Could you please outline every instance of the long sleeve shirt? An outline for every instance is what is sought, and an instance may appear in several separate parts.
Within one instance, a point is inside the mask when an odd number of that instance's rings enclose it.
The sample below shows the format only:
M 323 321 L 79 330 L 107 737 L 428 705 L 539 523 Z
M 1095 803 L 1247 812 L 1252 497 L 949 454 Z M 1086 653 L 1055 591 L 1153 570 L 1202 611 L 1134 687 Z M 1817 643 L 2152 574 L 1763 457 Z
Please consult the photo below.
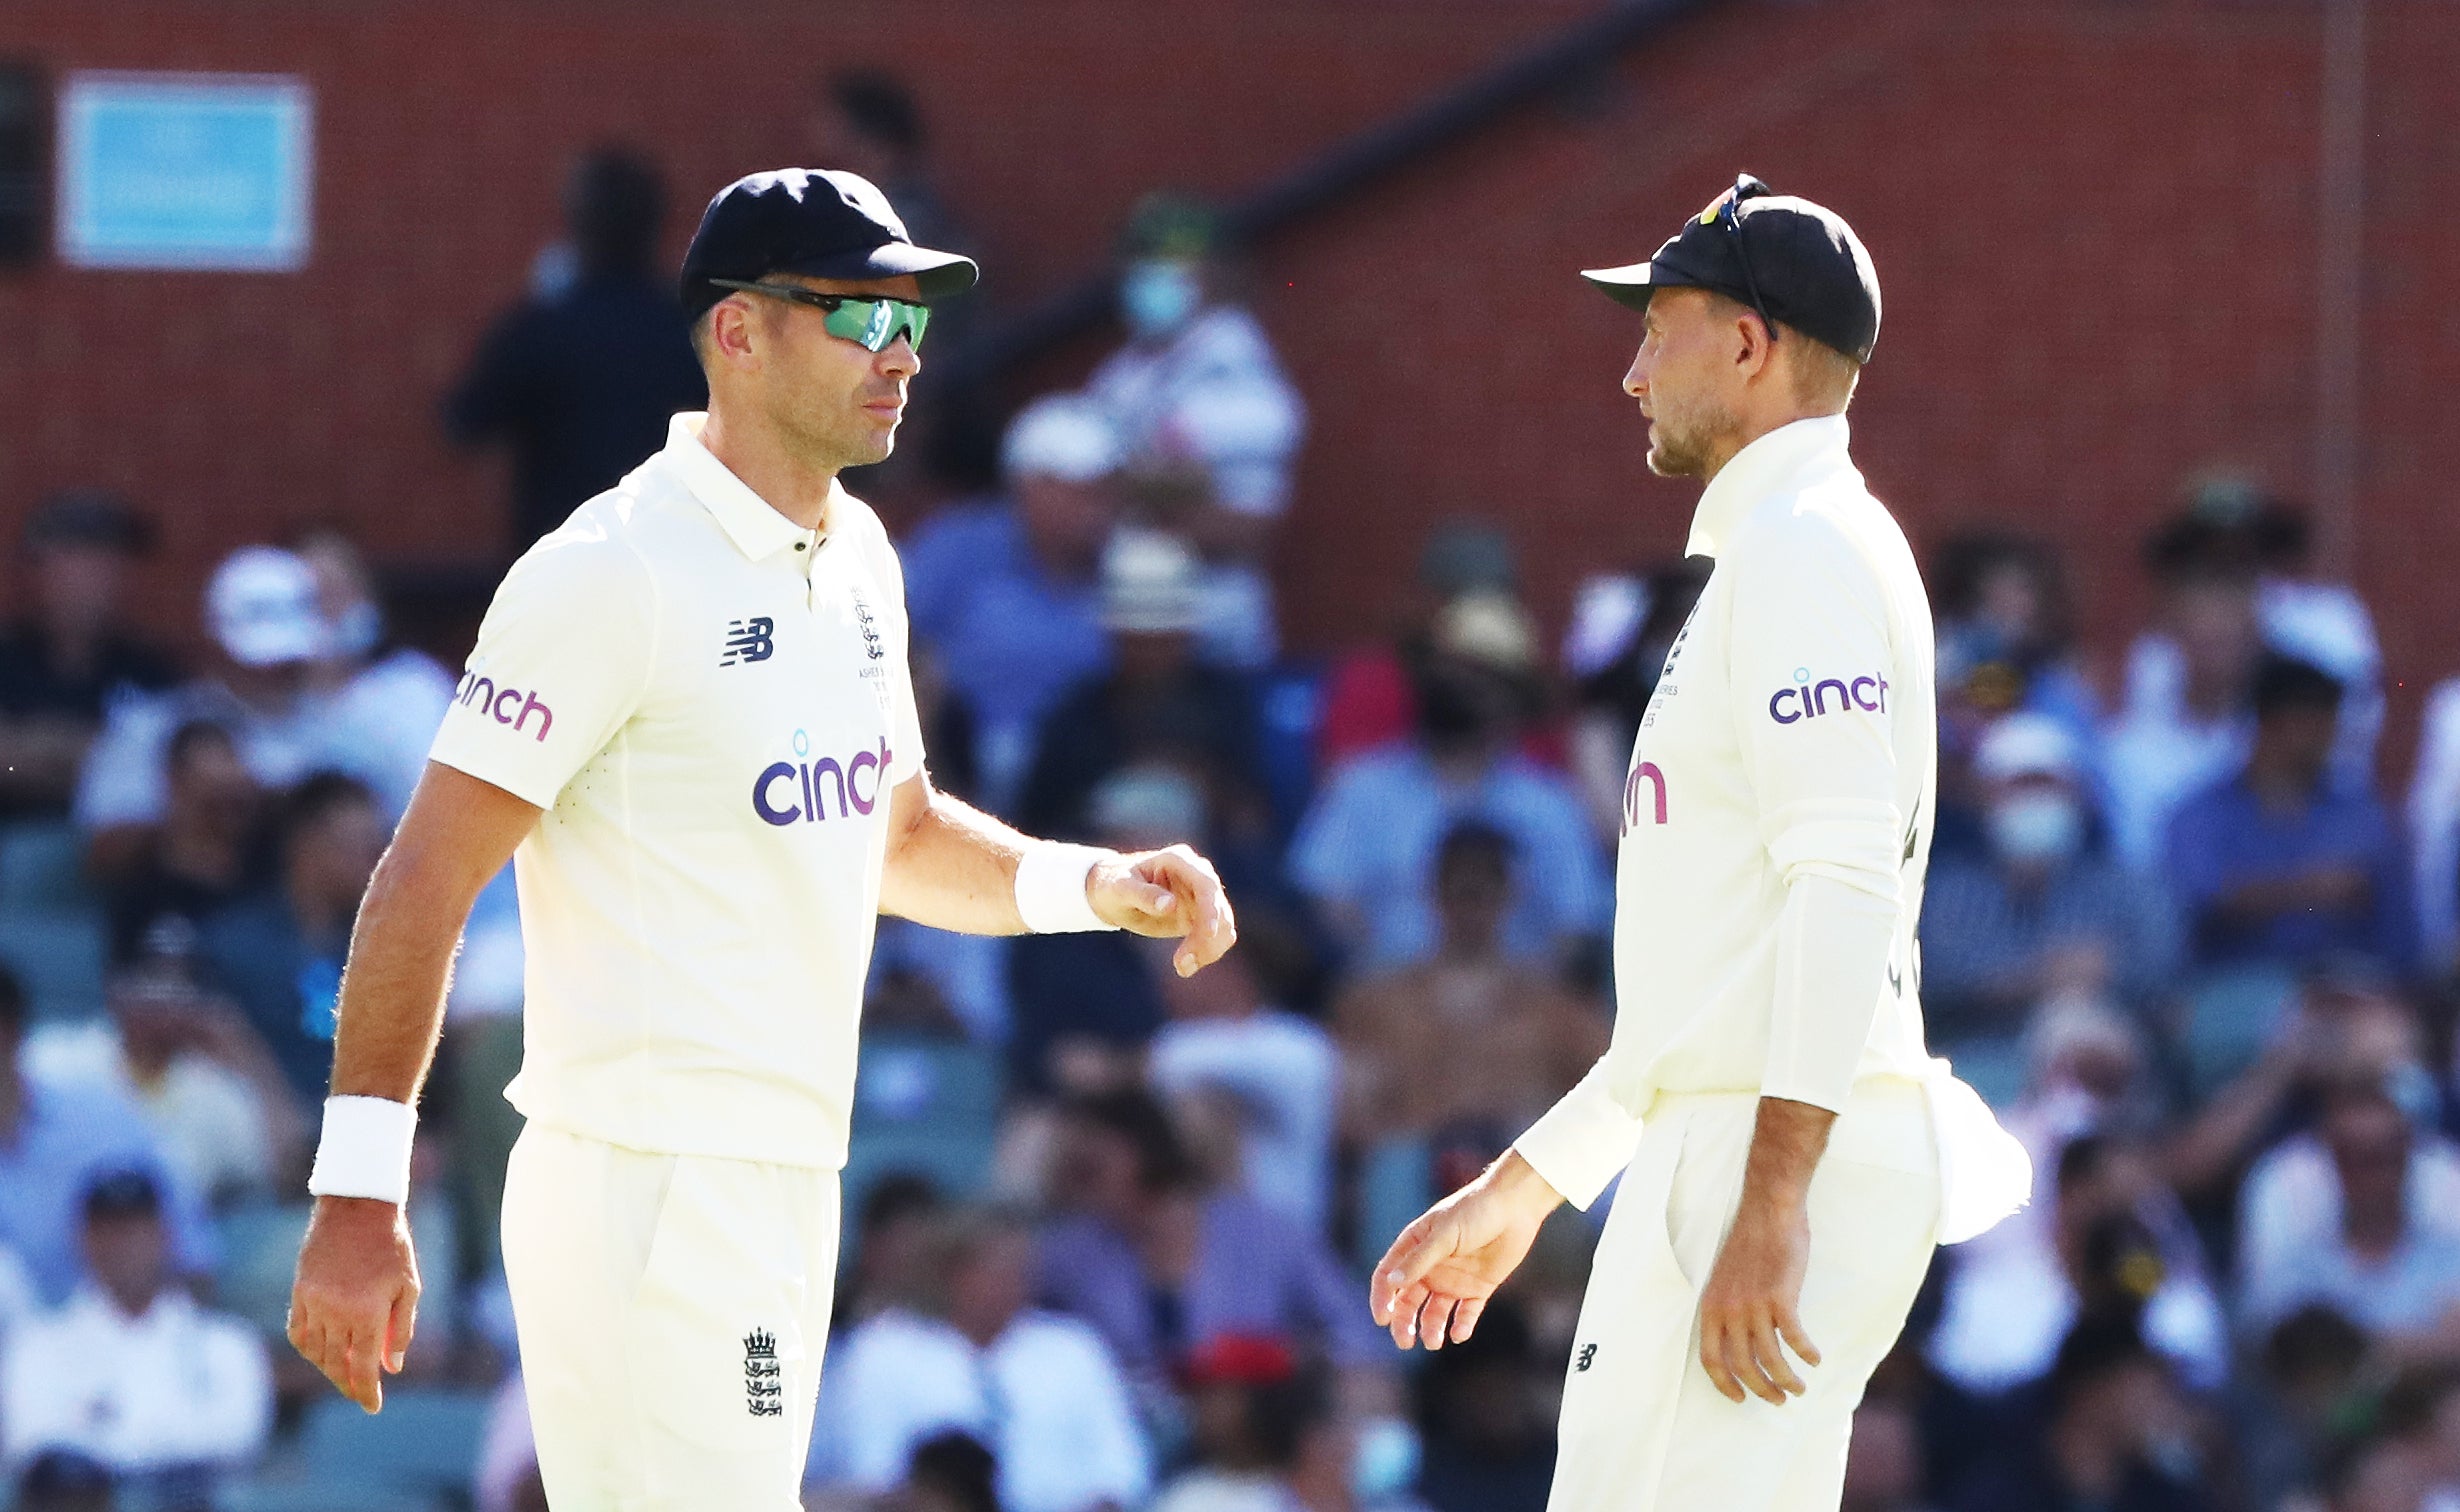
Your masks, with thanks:
M 1874 1074 L 1933 1080 L 1919 1009 L 1915 936 L 1935 812 L 1936 748 L 1932 619 L 1908 542 L 1849 460 L 1847 422 L 1828 416 L 1789 424 L 1750 443 L 1711 481 L 1698 506 L 1688 550 L 1715 558 L 1715 569 L 1644 714 L 1626 784 L 1618 858 L 1615 958 L 1619 1006 L 1610 1048 L 1587 1076 L 1516 1143 L 1520 1154 L 1567 1199 L 1585 1208 L 1632 1158 L 1648 1103 L 1659 1093 L 1750 1092 L 1841 1110 L 1855 1081 Z

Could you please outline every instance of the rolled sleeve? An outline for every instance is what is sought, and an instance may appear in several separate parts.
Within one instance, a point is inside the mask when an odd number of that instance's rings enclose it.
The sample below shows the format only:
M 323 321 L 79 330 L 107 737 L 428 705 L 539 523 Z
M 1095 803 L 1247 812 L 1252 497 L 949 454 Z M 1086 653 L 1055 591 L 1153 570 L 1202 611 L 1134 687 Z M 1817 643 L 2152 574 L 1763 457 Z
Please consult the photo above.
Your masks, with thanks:
M 635 710 L 648 683 L 656 640 L 657 599 L 648 571 L 630 545 L 612 538 L 595 522 L 582 516 L 537 544 L 516 564 L 498 590 L 429 756 L 433 760 L 487 782 L 543 809 L 552 808 L 567 782 L 601 752 Z
M 1898 654 L 1878 573 L 1843 535 L 1818 517 L 1797 514 L 1735 564 L 1731 683 L 1748 693 L 1735 707 L 1738 743 L 1759 810 L 1761 839 L 1788 893 L 1779 920 L 1775 987 L 1762 1094 L 1833 1108 L 1842 1107 L 1885 986 L 1900 908 L 1908 818 L 1900 806 L 1892 691 L 1910 675 Z

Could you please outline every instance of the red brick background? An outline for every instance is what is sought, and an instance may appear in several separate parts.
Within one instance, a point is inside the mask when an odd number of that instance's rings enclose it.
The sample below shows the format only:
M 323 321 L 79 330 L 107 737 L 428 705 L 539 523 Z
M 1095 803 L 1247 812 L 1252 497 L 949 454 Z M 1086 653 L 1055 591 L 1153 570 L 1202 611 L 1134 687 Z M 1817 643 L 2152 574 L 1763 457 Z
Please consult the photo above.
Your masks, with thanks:
M 1741 167 L 1835 205 L 1862 230 L 1887 289 L 1886 332 L 1855 412 L 1863 466 L 1921 539 L 1982 518 L 2030 522 L 2068 547 L 2093 648 L 2113 651 L 2145 606 L 2135 547 L 2188 471 L 2226 462 L 2303 489 L 2315 464 L 2322 3 L 2309 0 L 1738 0 L 1258 251 L 1259 305 L 1315 409 L 1284 574 L 1295 638 L 1318 647 L 1374 628 L 1429 519 L 1472 512 L 1504 518 L 1522 543 L 1539 606 L 1556 615 L 1583 571 L 1678 551 L 1689 492 L 1644 476 L 1640 426 L 1617 390 L 1633 322 L 1568 276 L 1574 267 L 1640 257 Z M 848 63 L 898 66 L 931 115 L 947 196 L 987 240 L 993 291 L 1013 309 L 1089 270 L 1137 194 L 1158 183 L 1235 194 L 1589 12 L 1574 0 L 923 0 L 703 5 L 682 0 L 12 0 L 0 10 L 0 55 L 71 68 L 200 68 L 301 73 L 315 85 L 318 171 L 311 266 L 294 276 L 0 270 L 0 532 L 48 487 L 91 480 L 125 487 L 165 516 L 170 549 L 151 569 L 150 611 L 169 629 L 189 620 L 196 577 L 219 549 L 312 515 L 348 514 L 385 555 L 422 562 L 484 559 L 501 509 L 497 475 L 445 451 L 432 425 L 435 398 L 556 227 L 555 191 L 571 154 L 609 136 L 648 146 L 689 204 L 732 175 L 798 157 L 812 81 Z M 2375 0 L 2368 6 L 2361 410 L 2354 575 L 2383 618 L 2399 719 L 2425 680 L 2460 669 L 2460 626 L 2440 577 L 2460 540 L 2444 481 L 2460 473 L 2460 431 L 2441 412 L 2460 375 L 2460 153 L 2447 82 L 2460 74 L 2460 11 L 2442 0 Z

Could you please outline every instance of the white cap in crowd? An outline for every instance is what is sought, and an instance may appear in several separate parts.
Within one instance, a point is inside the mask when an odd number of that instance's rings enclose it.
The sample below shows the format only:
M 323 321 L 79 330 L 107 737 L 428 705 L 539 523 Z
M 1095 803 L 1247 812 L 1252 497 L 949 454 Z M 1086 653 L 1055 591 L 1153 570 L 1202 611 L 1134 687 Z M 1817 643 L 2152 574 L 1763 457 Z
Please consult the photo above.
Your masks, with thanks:
M 312 660 L 328 653 L 332 632 L 320 609 L 317 577 L 307 562 L 293 552 L 265 546 L 248 546 L 233 552 L 216 570 L 206 594 L 207 619 L 215 639 L 235 663 L 258 667 Z
M 1002 467 L 1008 477 L 1041 476 L 1073 483 L 1095 482 L 1118 471 L 1126 456 L 1123 439 L 1103 408 L 1083 395 L 1065 393 L 1046 396 L 1025 407 L 1008 426 L 1002 445 Z
M 1986 730 L 1977 745 L 1974 766 L 1978 775 L 1989 782 L 2007 782 L 2029 777 L 2049 777 L 2073 783 L 2081 775 L 2081 753 L 2074 732 L 2058 719 L 2041 713 L 2019 712 L 2003 716 Z
M 1105 627 L 1115 632 L 1157 634 L 1192 632 L 1202 624 L 1204 606 L 1198 565 L 1192 551 L 1178 538 L 1165 532 L 1131 527 L 1118 529 L 1103 553 L 1101 616 Z

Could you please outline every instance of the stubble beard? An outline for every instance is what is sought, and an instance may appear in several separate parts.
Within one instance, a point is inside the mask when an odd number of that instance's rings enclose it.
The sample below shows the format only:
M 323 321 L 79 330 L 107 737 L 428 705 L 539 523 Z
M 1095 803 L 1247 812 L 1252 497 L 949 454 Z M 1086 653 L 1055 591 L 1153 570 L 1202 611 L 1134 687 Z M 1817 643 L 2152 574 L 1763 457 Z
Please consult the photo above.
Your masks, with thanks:
M 1719 442 L 1740 428 L 1733 412 L 1717 405 L 1670 409 L 1662 405 L 1652 418 L 1653 436 L 1646 462 L 1653 474 L 1669 478 L 1705 476 L 1709 470 L 1711 457 Z

